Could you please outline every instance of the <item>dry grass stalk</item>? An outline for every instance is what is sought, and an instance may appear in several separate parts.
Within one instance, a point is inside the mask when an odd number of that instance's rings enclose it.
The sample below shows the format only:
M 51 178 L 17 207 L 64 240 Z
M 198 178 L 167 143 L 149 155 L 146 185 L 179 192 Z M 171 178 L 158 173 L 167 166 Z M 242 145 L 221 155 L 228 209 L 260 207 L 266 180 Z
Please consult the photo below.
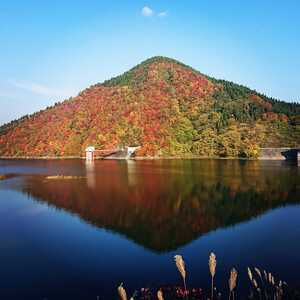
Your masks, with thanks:
M 254 286 L 257 290 L 258 287 L 258 284 L 256 280 L 254 278 L 252 282 Z
M 260 288 L 250 268 L 248 266 L 247 270 L 249 279 L 259 296 L 260 300 L 264 297 L 264 299 L 268 299 L 281 300 L 283 299 L 284 291 L 283 286 L 288 284 L 286 282 L 280 280 L 276 281 L 272 273 L 268 273 L 264 270 L 260 271 L 261 270 L 255 267 L 254 269 L 258 276 L 260 277 L 262 286 Z M 184 285 L 186 299 L 188 299 L 188 294 L 186 286 L 186 272 L 185 263 L 181 255 L 176 255 L 174 256 L 177 269 L 182 277 Z M 230 272 L 229 285 L 229 300 L 233 299 L 234 300 L 236 296 L 235 291 L 237 286 L 237 282 L 238 272 L 234 267 Z M 212 289 L 211 300 L 213 300 L 214 293 L 214 289 L 213 280 L 215 276 L 217 263 L 215 254 L 211 252 L 209 259 L 209 268 L 212 280 Z M 128 300 L 127 296 L 126 291 L 123 286 L 122 282 L 118 288 L 118 292 L 120 300 Z M 164 300 L 163 292 L 160 288 L 157 292 L 157 300 Z M 255 296 L 251 290 L 251 300 Z M 221 300 L 221 294 L 219 293 L 217 298 Z M 268 283 L 274 286 L 268 288 Z M 134 300 L 134 294 L 129 300 Z M 265 283 L 263 276 L 266 280 Z M 257 297 L 254 299 L 258 299 Z
M 160 290 L 157 291 L 157 296 L 158 300 L 164 300 L 162 291 Z
M 181 255 L 175 255 L 175 257 L 174 255 L 175 261 L 177 268 L 183 279 L 184 287 L 186 296 L 187 296 L 186 281 L 186 276 L 185 263 Z
M 230 293 L 229 295 L 229 299 L 231 299 L 231 295 L 233 296 L 233 300 L 235 298 L 234 293 L 234 289 L 236 288 L 237 282 L 237 276 L 238 274 L 235 268 L 233 268 L 230 273 L 229 284 Z
M 216 264 L 217 266 L 216 255 L 213 253 L 211 253 L 209 259 L 209 266 L 211 277 L 211 299 L 213 300 L 214 290 L 214 278 L 216 271 Z
M 121 300 L 127 300 L 127 295 L 125 290 L 122 285 L 121 283 L 120 286 L 118 288 L 118 293 Z
M 266 271 L 264 269 L 263 273 L 264 271 L 265 280 L 268 281 L 268 276 Z
M 175 261 L 177 268 L 181 275 L 184 280 L 186 277 L 185 263 L 181 255 L 176 255 L 174 256 L 175 260 Z
M 273 275 L 272 278 L 271 282 L 274 287 L 275 285 L 275 280 Z
M 261 279 L 262 281 L 262 275 L 260 270 L 259 269 L 255 267 L 256 268 L 254 268 L 256 272 Z
M 216 255 L 213 253 L 211 253 L 209 259 L 209 266 L 210 272 L 212 277 L 214 277 L 216 272 L 216 264 L 217 266 Z
M 229 285 L 230 291 L 232 291 L 236 288 L 237 280 L 237 272 L 235 268 L 233 268 L 230 273 Z
M 270 273 L 268 273 L 268 278 L 270 285 L 272 282 L 272 274 Z
M 248 266 L 248 276 L 251 282 L 252 282 L 253 278 L 253 276 L 250 268 Z

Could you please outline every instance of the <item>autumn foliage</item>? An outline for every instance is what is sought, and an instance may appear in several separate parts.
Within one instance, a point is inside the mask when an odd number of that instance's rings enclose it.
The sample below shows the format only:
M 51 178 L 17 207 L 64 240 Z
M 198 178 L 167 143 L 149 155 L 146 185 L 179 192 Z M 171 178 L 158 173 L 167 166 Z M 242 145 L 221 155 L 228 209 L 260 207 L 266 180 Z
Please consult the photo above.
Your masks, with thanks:
M 161 57 L 155 57 L 145 61 L 122 75 L 100 84 L 92 86 L 81 92 L 78 96 L 71 98 L 30 116 L 27 116 L 0 127 L 0 156 L 30 156 L 34 157 L 45 156 L 82 156 L 86 145 L 93 145 L 98 149 L 110 149 L 122 146 L 141 145 L 138 156 L 233 156 L 254 157 L 258 155 L 260 146 L 299 146 L 300 136 L 299 118 L 300 106 L 296 104 L 289 104 L 272 99 L 239 85 L 206 76 L 172 59 Z

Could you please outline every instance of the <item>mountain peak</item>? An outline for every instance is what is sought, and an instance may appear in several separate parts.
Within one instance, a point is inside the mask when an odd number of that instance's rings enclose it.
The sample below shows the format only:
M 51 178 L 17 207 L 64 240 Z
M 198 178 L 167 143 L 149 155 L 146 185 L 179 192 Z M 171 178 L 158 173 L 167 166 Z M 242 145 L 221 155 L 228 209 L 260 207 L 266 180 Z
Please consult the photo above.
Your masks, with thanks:
M 204 76 L 204 75 L 188 66 L 174 59 L 168 57 L 160 56 L 154 56 L 150 58 L 143 61 L 139 64 L 132 68 L 128 71 L 120 75 L 105 81 L 103 83 L 104 86 L 112 86 L 137 85 L 143 83 L 147 79 L 149 70 L 156 69 L 156 73 L 157 72 L 163 73 L 168 71 L 169 73 L 173 70 L 180 68 L 182 68 L 199 76 Z

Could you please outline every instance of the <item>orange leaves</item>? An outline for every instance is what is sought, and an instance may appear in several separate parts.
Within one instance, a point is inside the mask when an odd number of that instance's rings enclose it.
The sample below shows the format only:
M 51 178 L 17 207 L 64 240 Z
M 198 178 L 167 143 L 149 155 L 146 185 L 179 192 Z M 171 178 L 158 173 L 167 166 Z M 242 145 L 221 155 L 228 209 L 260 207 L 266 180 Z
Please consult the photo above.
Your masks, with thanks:
M 268 112 L 263 114 L 262 118 L 267 121 L 279 121 L 287 123 L 289 120 L 289 118 L 284 114 L 279 114 L 272 112 Z
M 251 94 L 250 99 L 254 102 L 260 105 L 266 109 L 267 111 L 271 111 L 272 109 L 272 104 L 268 102 L 267 102 L 257 95 L 253 94 Z
M 158 56 L 145 62 L 126 73 L 103 84 L 97 84 L 86 89 L 77 96 L 31 116 L 22 118 L 0 134 L 0 155 L 38 156 L 53 155 L 81 155 L 86 145 L 94 145 L 100 149 L 110 149 L 124 144 L 124 146 L 139 143 L 141 147 L 137 154 L 145 156 L 153 156 L 163 154 L 169 155 L 188 152 L 197 146 L 195 139 L 202 135 L 204 140 L 211 140 L 207 133 L 211 131 L 216 132 L 216 126 L 220 126 L 224 110 L 228 111 L 228 118 L 240 113 L 237 100 L 242 108 L 246 105 L 248 109 L 259 110 L 259 117 L 267 121 L 280 121 L 288 126 L 290 119 L 284 114 L 275 113 L 271 103 L 262 96 L 229 82 L 213 80 L 176 61 Z M 223 100 L 227 95 L 231 101 L 219 107 L 213 106 Z M 211 118 L 215 113 L 220 117 L 216 122 Z M 252 117 L 251 121 L 245 120 L 247 127 L 250 121 L 259 122 Z M 197 142 L 201 146 L 198 152 L 203 151 L 203 143 Z M 293 123 L 298 124 L 298 119 L 294 118 Z M 228 131 L 228 127 L 224 126 L 223 130 Z M 220 91 L 217 98 L 216 91 Z M 207 149 L 212 149 L 208 144 Z

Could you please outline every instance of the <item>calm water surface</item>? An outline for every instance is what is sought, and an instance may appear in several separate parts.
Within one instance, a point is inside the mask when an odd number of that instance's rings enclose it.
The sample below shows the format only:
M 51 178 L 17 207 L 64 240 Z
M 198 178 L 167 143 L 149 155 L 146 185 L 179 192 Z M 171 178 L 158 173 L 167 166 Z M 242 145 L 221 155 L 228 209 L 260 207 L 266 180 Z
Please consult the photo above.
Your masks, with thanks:
M 132 293 L 135 288 L 181 283 L 173 261 L 174 254 L 182 254 L 186 261 L 188 272 L 188 285 L 209 288 L 208 261 L 209 252 L 213 251 L 217 254 L 218 264 L 216 283 L 221 289 L 227 282 L 228 272 L 233 265 L 237 268 L 242 279 L 246 279 L 246 266 L 258 266 L 268 270 L 293 286 L 300 285 L 300 168 L 296 165 L 280 162 L 212 160 L 122 161 L 97 161 L 91 165 L 79 160 L 55 161 L 1 161 L 0 174 L 9 174 L 8 179 L 0 181 L 0 299 L 96 299 L 98 294 L 103 299 L 116 299 L 116 288 L 121 281 Z M 64 180 L 46 179 L 50 175 L 73 175 L 81 178 Z M 247 290 L 247 285 L 240 280 L 240 294 Z

